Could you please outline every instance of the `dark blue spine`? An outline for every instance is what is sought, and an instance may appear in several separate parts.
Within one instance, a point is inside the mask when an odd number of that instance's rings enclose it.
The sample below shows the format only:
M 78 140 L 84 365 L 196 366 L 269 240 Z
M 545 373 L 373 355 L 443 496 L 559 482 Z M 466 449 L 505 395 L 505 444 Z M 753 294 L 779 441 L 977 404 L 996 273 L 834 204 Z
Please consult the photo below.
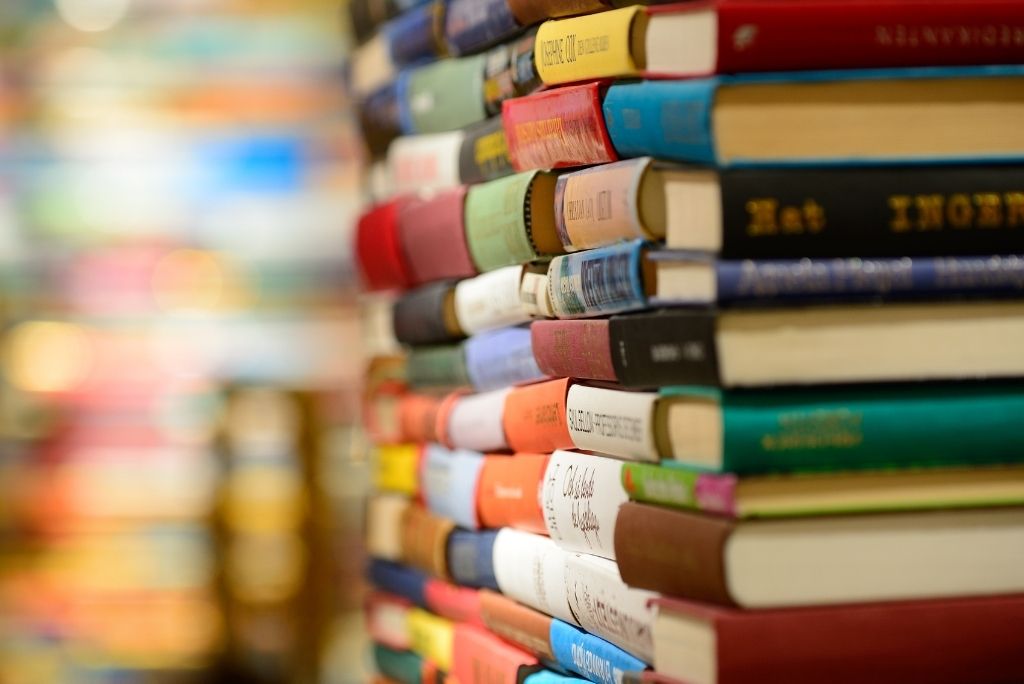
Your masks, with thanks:
M 425 587 L 428 579 L 425 574 L 408 566 L 379 559 L 372 559 L 369 564 L 367 575 L 371 583 L 380 590 L 405 598 L 421 607 L 428 608 L 425 594 Z
M 447 7 L 445 22 L 445 36 L 449 52 L 454 55 L 473 54 L 504 40 L 512 37 L 521 29 L 505 0 L 450 0 Z
M 448 537 L 447 556 L 449 572 L 454 582 L 460 585 L 475 588 L 487 588 L 499 591 L 493 568 L 493 546 L 497 534 L 497 530 L 481 531 L 473 531 L 457 529 Z
M 414 7 L 384 25 L 383 31 L 387 37 L 392 59 L 397 65 L 406 65 L 436 58 L 438 54 L 438 40 L 434 30 L 436 17 L 435 4 L 432 2 Z

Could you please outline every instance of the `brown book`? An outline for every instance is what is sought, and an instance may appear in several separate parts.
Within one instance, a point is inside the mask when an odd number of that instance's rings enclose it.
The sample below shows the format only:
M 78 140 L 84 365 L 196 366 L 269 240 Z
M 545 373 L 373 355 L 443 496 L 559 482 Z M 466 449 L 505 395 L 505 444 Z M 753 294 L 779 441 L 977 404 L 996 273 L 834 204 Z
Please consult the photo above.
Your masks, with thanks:
M 659 611 L 654 626 L 654 663 L 658 672 L 695 684 L 740 684 L 765 682 L 850 684 L 879 683 L 952 684 L 966 682 L 1024 682 L 1024 594 L 992 597 L 880 603 L 778 610 L 740 611 L 669 599 L 658 600 Z
M 487 628 L 494 633 L 540 658 L 552 662 L 556 660 L 550 641 L 551 625 L 553 618 L 490 590 L 481 590 L 479 596 L 482 619 Z
M 615 531 L 615 548 L 621 579 L 628 585 L 686 599 L 747 608 L 764 608 L 1019 593 L 1024 593 L 1024 507 L 750 520 L 739 521 L 630 502 L 620 508 Z
M 449 536 L 455 528 L 455 522 L 434 515 L 419 505 L 410 505 L 404 513 L 402 523 L 402 562 L 417 568 L 434 576 L 447 579 L 449 575 L 447 561 L 447 544 Z

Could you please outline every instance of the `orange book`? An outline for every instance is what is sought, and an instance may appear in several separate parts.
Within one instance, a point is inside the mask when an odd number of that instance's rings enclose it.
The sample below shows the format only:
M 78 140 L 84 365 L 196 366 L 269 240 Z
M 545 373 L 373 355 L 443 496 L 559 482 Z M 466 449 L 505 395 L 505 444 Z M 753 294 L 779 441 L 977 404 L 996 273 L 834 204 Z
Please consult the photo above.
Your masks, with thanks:
M 550 662 L 557 661 L 550 642 L 551 625 L 553 618 L 536 610 L 523 605 L 501 594 L 488 590 L 481 590 L 479 598 L 483 622 L 489 630 L 510 642 Z
M 454 647 L 454 664 L 452 673 L 459 684 L 516 684 L 520 667 L 528 667 L 539 663 L 535 657 L 519 648 L 507 643 L 495 635 L 482 628 L 466 624 L 459 624 L 455 626 Z
M 411 442 L 434 442 L 438 440 L 435 429 L 438 411 L 441 404 L 441 398 L 420 394 L 410 393 L 401 397 L 398 404 L 398 420 L 404 441 Z
M 444 578 L 449 578 L 446 555 L 448 538 L 455 526 L 454 522 L 434 515 L 417 504 L 408 507 L 403 517 L 403 554 L 402 561 L 434 576 Z
M 488 528 L 510 527 L 541 534 L 546 534 L 543 511 L 540 504 L 539 493 L 549 454 L 518 454 L 513 456 L 489 455 L 485 457 L 478 482 L 477 502 L 481 526 Z
M 503 423 L 509 447 L 516 452 L 548 453 L 558 449 L 570 449 L 574 447 L 566 422 L 566 398 L 571 379 L 563 378 L 514 388 L 506 398 Z

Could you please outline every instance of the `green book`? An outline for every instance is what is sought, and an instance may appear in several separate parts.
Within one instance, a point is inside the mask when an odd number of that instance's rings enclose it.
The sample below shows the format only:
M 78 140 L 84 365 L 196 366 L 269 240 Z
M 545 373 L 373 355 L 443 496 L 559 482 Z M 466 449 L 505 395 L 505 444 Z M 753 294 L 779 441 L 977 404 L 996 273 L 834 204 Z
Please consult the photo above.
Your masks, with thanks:
M 484 84 L 485 54 L 455 59 L 443 59 L 428 65 L 410 70 L 401 76 L 399 82 L 399 96 L 403 106 L 404 124 L 409 132 L 419 134 L 443 132 L 457 130 L 486 119 Z
M 664 456 L 702 471 L 744 474 L 1018 463 L 1024 460 L 1024 383 L 987 382 L 983 383 L 941 384 L 926 383 L 901 385 L 725 391 L 686 387 L 667 387 L 661 389 L 656 425 Z
M 415 347 L 410 350 L 407 362 L 407 376 L 410 386 L 417 388 L 455 388 L 470 384 L 462 344 L 443 345 Z
M 418 655 L 410 651 L 402 651 L 390 648 L 376 642 L 373 646 L 374 660 L 378 671 L 385 676 L 403 684 L 421 684 L 423 661 Z

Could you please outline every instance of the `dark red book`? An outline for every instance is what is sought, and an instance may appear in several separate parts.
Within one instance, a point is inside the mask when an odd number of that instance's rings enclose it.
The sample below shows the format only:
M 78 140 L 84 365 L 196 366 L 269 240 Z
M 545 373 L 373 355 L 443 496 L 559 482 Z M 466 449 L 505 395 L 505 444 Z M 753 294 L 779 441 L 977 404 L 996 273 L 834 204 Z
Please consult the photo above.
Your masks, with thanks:
M 440 280 L 471 277 L 478 273 L 470 256 L 463 217 L 466 187 L 459 187 L 440 191 L 420 197 L 409 197 L 399 208 L 397 217 L 399 242 L 413 283 L 418 285 Z
M 503 103 L 502 117 L 512 165 L 516 171 L 570 167 L 610 162 L 618 159 L 605 125 L 602 109 L 603 88 L 601 83 L 595 82 L 538 92 L 525 97 L 509 99 Z
M 536 321 L 531 324 L 531 342 L 536 362 L 543 374 L 553 377 L 577 377 L 595 380 L 614 381 L 618 380 L 612 357 L 609 330 L 609 322 L 606 318 L 597 320 L 547 321 Z
M 397 199 L 373 207 L 364 213 L 359 219 L 356 230 L 355 254 L 358 267 L 365 285 L 369 290 L 381 290 L 409 287 L 412 283 L 408 267 L 401 249 L 398 230 L 397 218 L 399 209 L 403 200 Z
M 953 684 L 968 682 L 1024 682 L 1024 594 L 990 597 L 865 604 L 783 610 L 741 611 L 670 599 L 657 600 L 659 610 L 654 625 L 654 664 L 657 672 L 694 684 L 751 684 L 765 682 L 851 684 L 880 683 Z

